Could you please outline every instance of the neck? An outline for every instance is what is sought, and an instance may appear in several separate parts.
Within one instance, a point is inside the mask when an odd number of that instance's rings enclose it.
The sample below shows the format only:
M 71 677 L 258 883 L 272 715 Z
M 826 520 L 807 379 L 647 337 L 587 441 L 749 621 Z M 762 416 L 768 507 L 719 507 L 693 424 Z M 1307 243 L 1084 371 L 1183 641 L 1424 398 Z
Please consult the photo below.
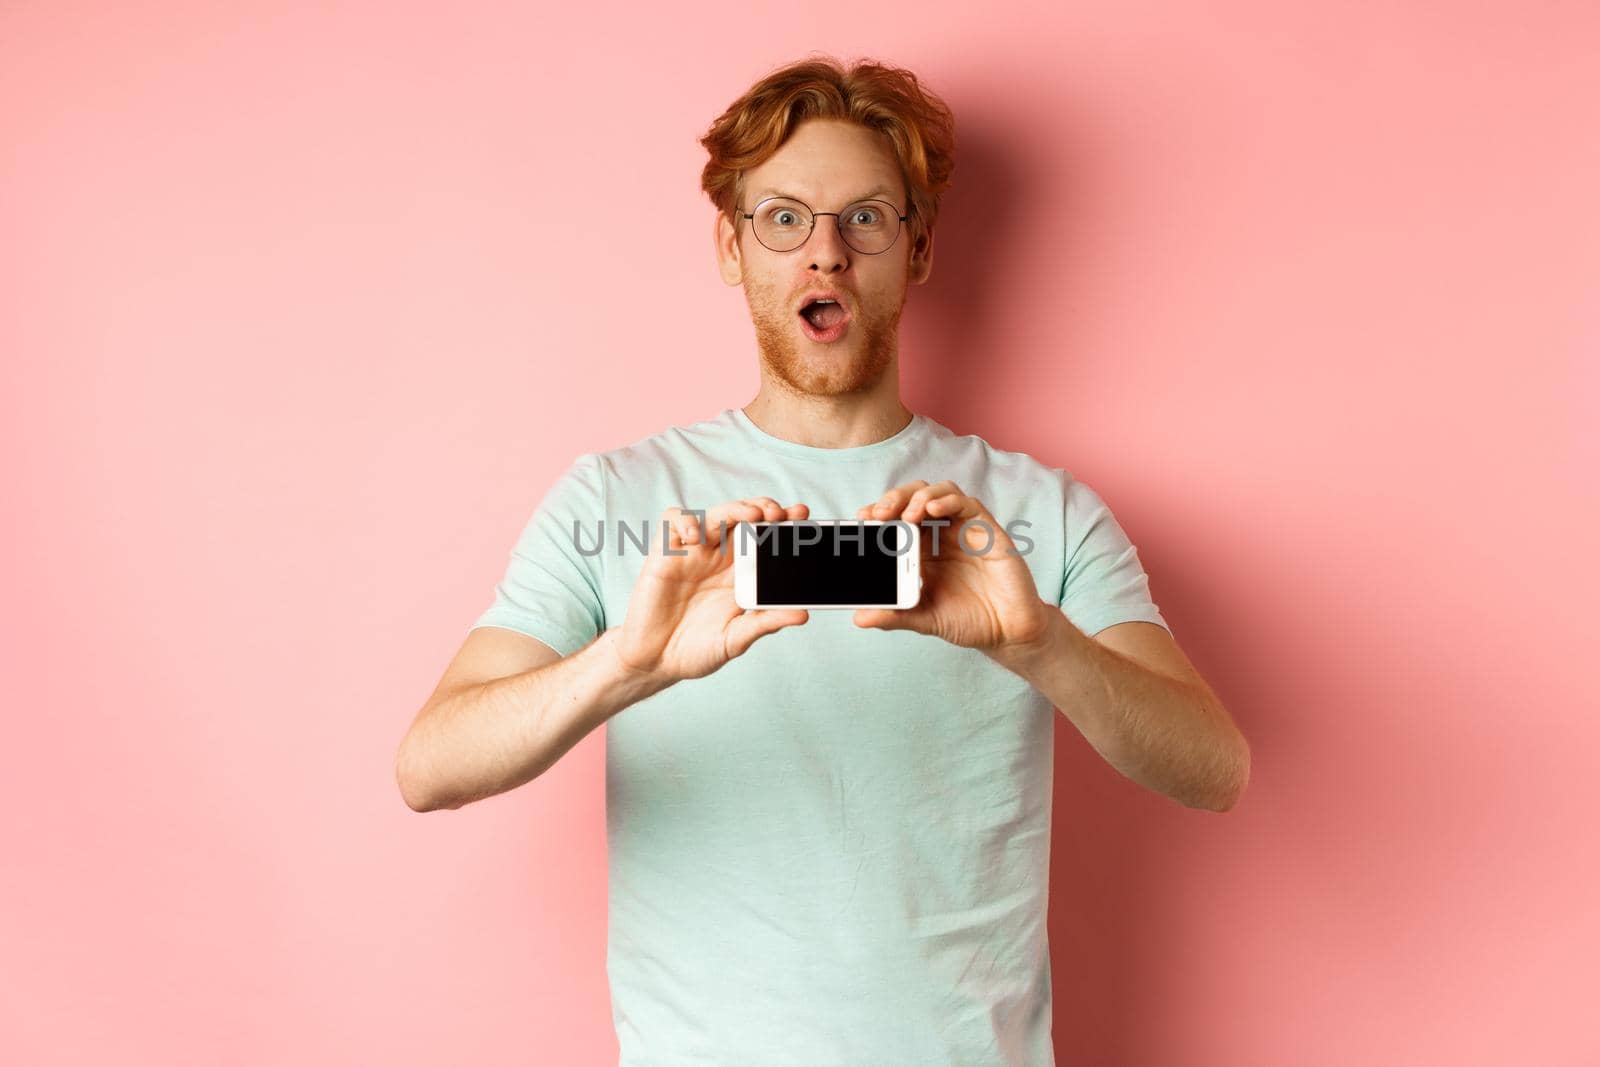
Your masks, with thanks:
M 913 415 L 895 392 L 886 392 L 881 397 L 864 394 L 833 396 L 784 395 L 764 385 L 762 391 L 742 410 L 758 428 L 773 436 L 796 443 L 819 448 L 851 448 L 874 443 L 894 435 L 908 424 Z

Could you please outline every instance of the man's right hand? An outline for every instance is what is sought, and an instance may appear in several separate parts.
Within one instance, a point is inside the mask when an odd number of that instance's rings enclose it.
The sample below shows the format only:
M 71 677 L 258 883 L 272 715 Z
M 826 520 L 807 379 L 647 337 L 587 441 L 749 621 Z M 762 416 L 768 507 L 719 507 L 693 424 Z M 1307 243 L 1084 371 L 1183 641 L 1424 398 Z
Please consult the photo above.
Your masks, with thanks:
M 781 521 L 807 518 L 808 506 L 800 503 L 784 508 L 770 497 L 753 497 L 708 507 L 703 531 L 695 514 L 676 506 L 667 508 L 650 532 L 646 561 L 630 597 L 624 622 L 615 636 L 614 649 L 625 667 L 670 683 L 708 675 L 748 649 L 762 635 L 809 620 L 805 609 L 742 610 L 734 599 L 734 544 L 722 551 L 723 524 L 731 538 L 739 521 Z M 668 523 L 667 543 L 675 554 L 663 554 L 662 521 Z

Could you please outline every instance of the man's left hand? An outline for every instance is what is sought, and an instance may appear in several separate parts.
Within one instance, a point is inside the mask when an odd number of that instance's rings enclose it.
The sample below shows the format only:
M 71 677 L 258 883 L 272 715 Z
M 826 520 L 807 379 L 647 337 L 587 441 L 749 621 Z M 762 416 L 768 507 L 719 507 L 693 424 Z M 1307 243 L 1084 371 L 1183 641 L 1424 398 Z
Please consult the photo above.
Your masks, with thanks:
M 923 583 L 919 604 L 911 609 L 856 609 L 852 620 L 857 627 L 886 629 L 909 629 L 991 654 L 1041 641 L 1048 630 L 1050 605 L 1039 596 L 1032 574 L 1004 528 L 977 498 L 964 494 L 952 480 L 931 484 L 919 479 L 890 489 L 877 502 L 858 509 L 858 519 L 890 521 L 898 518 L 914 526 L 926 520 L 948 520 L 951 525 L 920 528 L 920 564 Z

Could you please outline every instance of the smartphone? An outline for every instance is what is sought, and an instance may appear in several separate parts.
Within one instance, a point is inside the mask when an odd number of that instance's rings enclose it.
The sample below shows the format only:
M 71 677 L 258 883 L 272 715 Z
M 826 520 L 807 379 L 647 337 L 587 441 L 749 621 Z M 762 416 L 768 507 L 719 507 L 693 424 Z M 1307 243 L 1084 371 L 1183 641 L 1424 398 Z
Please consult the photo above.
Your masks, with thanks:
M 733 544 L 736 603 L 742 608 L 856 609 L 865 607 L 904 609 L 917 606 L 921 589 L 919 527 L 903 520 L 823 520 L 801 519 L 776 522 L 738 522 L 726 532 Z

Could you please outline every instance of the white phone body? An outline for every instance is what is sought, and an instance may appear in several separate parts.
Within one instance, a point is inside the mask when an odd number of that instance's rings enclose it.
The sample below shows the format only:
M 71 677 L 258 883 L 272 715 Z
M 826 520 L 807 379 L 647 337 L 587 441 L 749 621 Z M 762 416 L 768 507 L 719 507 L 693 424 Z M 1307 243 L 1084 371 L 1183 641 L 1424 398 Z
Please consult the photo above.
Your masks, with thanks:
M 920 527 L 902 520 L 826 520 L 804 519 L 751 523 L 742 521 L 728 528 L 734 560 L 736 605 L 744 609 L 798 608 L 822 610 L 870 608 L 907 609 L 918 605 L 922 582 L 920 570 Z M 875 588 L 882 590 L 886 598 L 878 600 L 844 599 Z M 858 549 L 849 532 L 831 527 L 861 527 L 862 549 Z M 816 526 L 815 532 L 786 532 L 762 528 Z M 877 527 L 893 527 L 880 533 Z

